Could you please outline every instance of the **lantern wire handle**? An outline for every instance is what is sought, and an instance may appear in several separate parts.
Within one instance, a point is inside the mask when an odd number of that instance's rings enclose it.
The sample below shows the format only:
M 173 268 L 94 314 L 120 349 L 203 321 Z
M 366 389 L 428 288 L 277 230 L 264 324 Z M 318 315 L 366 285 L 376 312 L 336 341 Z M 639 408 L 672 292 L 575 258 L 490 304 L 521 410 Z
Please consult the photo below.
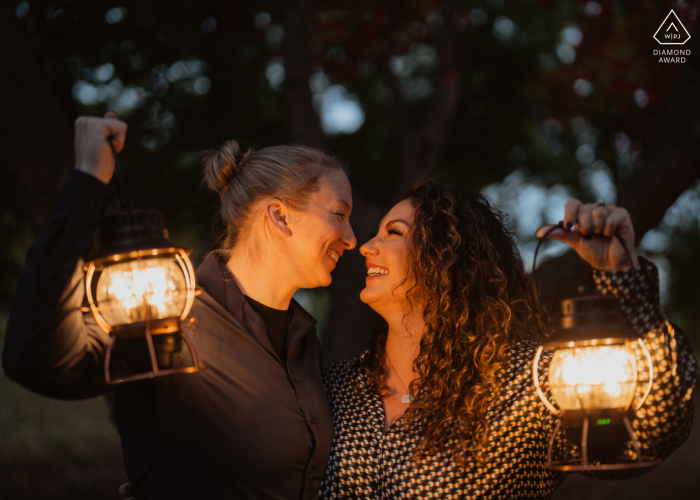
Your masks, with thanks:
M 132 208 L 129 200 L 127 186 L 124 177 L 123 170 L 119 161 L 117 153 L 112 142 L 113 136 L 108 136 L 107 141 L 113 154 L 113 156 L 115 163 L 115 171 L 113 176 L 113 180 L 118 199 L 121 207 L 126 212 L 129 224 L 133 235 L 135 230 L 133 220 Z
M 112 142 L 113 136 L 106 138 L 112 152 L 115 163 L 115 170 L 113 178 L 120 204 L 123 208 L 128 210 L 130 207 L 128 200 L 128 194 L 126 185 L 121 167 L 116 150 Z
M 550 228 L 540 239 L 537 245 L 534 253 L 532 270 L 533 286 L 533 296 L 537 309 L 542 317 L 544 312 L 540 302 L 536 276 L 536 262 L 538 253 L 541 245 L 544 240 L 547 239 L 552 232 L 559 228 L 564 229 L 564 224 L 562 220 L 558 224 Z
M 541 315 L 545 315 L 540 302 L 536 276 L 536 265 L 537 257 L 541 244 L 549 237 L 551 233 L 558 229 L 568 230 L 564 225 L 563 221 L 559 221 L 559 223 L 549 228 L 539 240 L 534 253 L 532 269 L 533 297 L 538 311 Z M 631 254 L 624 240 L 616 230 L 614 237 L 618 239 L 623 248 L 628 258 L 632 275 L 632 280 L 636 285 L 636 271 L 631 256 Z M 593 236 L 589 236 L 585 239 L 589 239 Z M 634 297 L 630 298 L 634 301 Z

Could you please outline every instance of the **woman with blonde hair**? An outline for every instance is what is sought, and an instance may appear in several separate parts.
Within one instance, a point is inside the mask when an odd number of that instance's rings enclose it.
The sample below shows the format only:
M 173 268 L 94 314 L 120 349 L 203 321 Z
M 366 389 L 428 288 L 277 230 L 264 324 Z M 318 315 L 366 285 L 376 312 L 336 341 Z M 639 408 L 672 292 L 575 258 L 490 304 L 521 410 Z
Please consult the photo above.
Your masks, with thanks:
M 321 151 L 301 146 L 275 146 L 243 154 L 236 141 L 228 141 L 219 149 L 205 154 L 206 183 L 219 194 L 226 233 L 222 248 L 208 256 L 196 272 L 198 285 L 203 289 L 190 314 L 198 327 L 191 332 L 207 370 L 187 375 L 174 375 L 120 385 L 115 389 L 116 417 L 122 443 L 125 467 L 135 495 L 140 499 L 234 498 L 315 499 L 331 446 L 332 424 L 321 378 L 320 350 L 315 328 L 316 321 L 292 298 L 297 289 L 329 285 L 332 272 L 344 252 L 355 247 L 355 238 L 349 222 L 353 199 L 343 164 Z M 69 399 L 93 397 L 112 389 L 105 384 L 104 357 L 109 338 L 81 308 L 84 295 L 83 259 L 111 196 L 107 185 L 115 169 L 109 142 L 119 151 L 126 140 L 126 125 L 110 112 L 103 118 L 80 117 L 76 123 L 76 169 L 67 181 L 45 234 L 31 247 L 17 289 L 7 329 L 2 361 L 6 375 L 29 389 L 48 396 Z M 190 357 L 184 349 L 174 357 L 173 366 L 188 365 Z

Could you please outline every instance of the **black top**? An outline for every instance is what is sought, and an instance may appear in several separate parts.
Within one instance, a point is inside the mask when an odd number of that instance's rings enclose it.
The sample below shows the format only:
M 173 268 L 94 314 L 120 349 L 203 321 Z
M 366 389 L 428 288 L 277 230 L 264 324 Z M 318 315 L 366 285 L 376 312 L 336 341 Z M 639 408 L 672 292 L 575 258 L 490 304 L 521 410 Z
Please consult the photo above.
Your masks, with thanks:
M 115 391 L 117 422 L 122 441 L 125 467 L 137 499 L 233 498 L 314 499 L 328 459 L 332 436 L 331 418 L 321 379 L 320 348 L 315 331 L 315 320 L 293 300 L 285 328 L 286 371 L 266 334 L 263 320 L 250 306 L 225 266 L 212 255 L 197 270 L 197 283 L 206 291 L 197 298 L 190 316 L 196 319 L 196 329 L 188 329 L 208 369 L 199 373 L 173 375 L 119 385 Z M 80 312 L 84 294 L 83 261 L 103 210 L 110 198 L 108 187 L 91 176 L 74 171 L 65 186 L 45 234 L 30 248 L 15 296 L 9 320 L 2 359 L 6 375 L 37 393 L 64 399 L 88 398 L 105 392 L 103 358 L 109 336 L 99 329 L 90 314 Z M 190 365 L 189 353 L 184 348 L 174 359 L 175 366 Z
M 253 310 L 261 316 L 269 339 L 275 351 L 283 362 L 285 358 L 284 353 L 284 344 L 287 318 L 289 310 L 282 310 L 273 308 L 265 305 L 246 295 L 246 300 Z

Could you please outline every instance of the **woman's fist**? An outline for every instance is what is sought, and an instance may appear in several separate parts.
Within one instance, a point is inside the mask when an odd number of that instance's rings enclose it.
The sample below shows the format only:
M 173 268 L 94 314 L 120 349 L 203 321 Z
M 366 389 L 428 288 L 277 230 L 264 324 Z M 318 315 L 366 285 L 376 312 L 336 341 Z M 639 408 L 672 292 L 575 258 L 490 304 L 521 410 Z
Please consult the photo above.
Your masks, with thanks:
M 116 113 L 109 111 L 103 118 L 80 116 L 75 123 L 75 155 L 76 159 L 75 168 L 83 172 L 90 174 L 106 184 L 110 181 L 115 169 L 115 164 L 112 152 L 108 140 L 110 140 L 116 152 L 123 150 L 126 137 L 127 124 L 117 119 Z
M 624 241 L 630 253 L 633 267 L 639 268 L 639 264 L 634 247 L 635 241 L 635 233 L 629 213 L 625 209 L 604 203 L 584 204 L 578 200 L 572 199 L 567 202 L 563 222 L 567 229 L 561 228 L 554 230 L 549 237 L 569 244 L 579 255 L 583 259 L 595 268 L 603 270 L 614 271 L 630 269 L 630 261 L 623 247 L 615 236 L 617 232 Z M 544 226 L 537 231 L 536 235 L 539 239 L 553 226 Z

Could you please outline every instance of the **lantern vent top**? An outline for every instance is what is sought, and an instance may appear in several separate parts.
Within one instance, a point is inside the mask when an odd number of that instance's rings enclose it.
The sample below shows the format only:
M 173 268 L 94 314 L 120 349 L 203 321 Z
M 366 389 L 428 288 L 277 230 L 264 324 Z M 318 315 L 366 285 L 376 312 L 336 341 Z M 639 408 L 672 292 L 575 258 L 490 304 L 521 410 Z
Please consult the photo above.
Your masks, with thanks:
M 543 343 L 546 348 L 554 348 L 590 345 L 601 345 L 623 343 L 627 340 L 636 339 L 640 336 L 629 327 L 622 312 L 617 298 L 599 293 L 590 293 L 590 289 L 581 287 L 580 291 L 585 294 L 568 298 L 560 301 L 559 313 L 553 317 L 555 330 L 548 340 Z
M 91 259 L 98 260 L 107 256 L 148 249 L 164 249 L 171 248 L 175 249 L 184 248 L 170 242 L 168 238 L 168 231 L 164 227 L 162 215 L 159 211 L 148 209 L 131 209 L 127 211 L 114 212 L 103 217 L 100 227 L 100 249 L 98 254 Z

